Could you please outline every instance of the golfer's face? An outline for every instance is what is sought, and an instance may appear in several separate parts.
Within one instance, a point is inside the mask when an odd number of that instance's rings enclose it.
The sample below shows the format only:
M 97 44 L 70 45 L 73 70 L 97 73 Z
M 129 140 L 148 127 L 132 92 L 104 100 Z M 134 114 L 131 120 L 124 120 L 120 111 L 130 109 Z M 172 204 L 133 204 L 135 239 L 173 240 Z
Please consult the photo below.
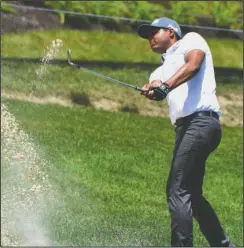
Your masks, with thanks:
M 150 45 L 151 48 L 154 52 L 162 54 L 163 53 L 165 53 L 168 47 L 170 37 L 169 39 L 169 37 L 168 30 L 158 29 L 154 29 L 150 34 L 148 38 Z

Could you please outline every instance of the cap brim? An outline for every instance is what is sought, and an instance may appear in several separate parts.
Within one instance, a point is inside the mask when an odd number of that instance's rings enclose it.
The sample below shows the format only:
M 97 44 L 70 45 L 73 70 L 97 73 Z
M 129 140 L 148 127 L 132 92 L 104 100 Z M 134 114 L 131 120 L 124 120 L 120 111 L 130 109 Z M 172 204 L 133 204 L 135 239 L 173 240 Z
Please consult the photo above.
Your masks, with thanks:
M 156 29 L 159 29 L 160 27 L 153 26 L 148 24 L 142 24 L 139 28 L 137 32 L 138 32 L 138 34 L 141 38 L 148 39 L 149 36 L 152 31 Z

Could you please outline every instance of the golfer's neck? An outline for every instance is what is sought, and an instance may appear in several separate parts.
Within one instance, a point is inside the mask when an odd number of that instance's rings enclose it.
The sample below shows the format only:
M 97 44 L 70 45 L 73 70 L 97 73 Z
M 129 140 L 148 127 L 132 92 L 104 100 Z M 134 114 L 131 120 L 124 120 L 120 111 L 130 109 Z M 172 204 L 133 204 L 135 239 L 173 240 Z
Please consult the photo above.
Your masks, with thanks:
M 172 39 L 174 40 L 170 40 L 170 43 L 168 48 L 169 48 L 174 45 L 177 41 L 176 39 Z
M 170 40 L 168 46 L 167 45 L 166 50 L 165 53 L 166 53 L 168 49 L 174 45 L 177 41 L 176 39 L 172 39 L 174 40 Z

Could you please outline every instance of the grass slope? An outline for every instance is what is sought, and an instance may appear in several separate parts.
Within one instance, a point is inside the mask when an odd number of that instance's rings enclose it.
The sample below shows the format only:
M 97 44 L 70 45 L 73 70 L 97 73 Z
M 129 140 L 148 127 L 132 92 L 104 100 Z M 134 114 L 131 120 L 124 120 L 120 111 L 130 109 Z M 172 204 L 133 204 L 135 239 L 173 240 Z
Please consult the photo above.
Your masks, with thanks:
M 64 47 L 59 52 L 57 58 L 66 59 L 66 50 L 68 47 L 72 48 L 73 59 L 104 61 L 122 62 L 121 67 L 113 68 L 113 65 L 90 65 L 89 68 L 102 74 L 110 76 L 121 81 L 140 86 L 144 85 L 148 80 L 150 73 L 155 69 L 154 66 L 143 67 L 139 66 L 130 67 L 126 66 L 126 61 L 137 62 L 151 62 L 155 63 L 159 62 L 159 56 L 151 52 L 148 48 L 148 42 L 138 38 L 135 34 L 95 31 L 53 30 L 41 31 L 29 32 L 21 34 L 4 34 L 2 38 L 2 57 L 14 57 L 39 58 L 46 55 L 47 50 L 47 46 L 51 47 L 52 40 L 57 39 L 62 39 L 64 43 Z M 74 101 L 74 97 L 82 104 L 84 96 L 93 103 L 100 102 L 104 99 L 117 110 L 129 109 L 142 114 L 149 114 L 156 115 L 160 114 L 164 116 L 168 114 L 167 102 L 159 103 L 146 100 L 137 92 L 125 87 L 114 84 L 84 71 L 75 69 L 68 65 L 53 65 L 40 63 L 31 63 L 25 60 L 20 63 L 20 61 L 1 61 L 2 71 L 1 78 L 3 92 L 19 94 L 32 95 L 41 97 L 48 96 L 58 97 L 70 101 Z M 219 40 L 209 39 L 208 41 L 212 49 L 216 65 L 230 67 L 241 67 L 242 61 L 239 51 L 242 49 L 241 42 L 236 40 Z M 242 85 L 234 74 L 226 78 L 220 75 L 217 79 L 217 94 L 226 97 L 231 93 L 240 95 L 242 91 Z M 238 113 L 243 110 L 238 106 L 233 107 Z M 233 106 L 228 104 L 232 112 Z M 235 114 L 236 119 L 239 114 Z
M 170 239 L 170 223 L 165 198 L 165 186 L 168 174 L 174 135 L 173 129 L 168 120 L 156 117 L 152 118 L 126 113 L 114 113 L 96 110 L 89 108 L 67 108 L 54 105 L 41 105 L 26 103 L 15 100 L 3 100 L 19 121 L 23 127 L 35 141 L 44 157 L 50 161 L 52 166 L 46 168 L 52 183 L 57 187 L 65 202 L 65 207 L 61 208 L 57 206 L 57 214 L 49 219 L 52 237 L 60 244 L 66 245 L 131 246 L 168 246 Z M 216 210 L 224 227 L 235 244 L 242 245 L 242 171 L 242 128 L 236 128 L 224 127 L 222 142 L 219 147 L 208 160 L 204 190 L 205 194 Z M 195 224 L 195 246 L 208 246 Z
M 52 105 L 37 105 L 3 98 L 3 102 L 7 104 L 12 112 L 35 141 L 44 157 L 51 162 L 51 166 L 46 169 L 52 182 L 61 194 L 65 204 L 60 207 L 55 216 L 49 217 L 50 235 L 61 245 L 103 246 L 109 245 L 128 246 L 168 246 L 170 238 L 169 216 L 165 200 L 165 187 L 173 146 L 173 129 L 168 119 L 156 117 L 151 118 L 127 113 L 111 113 L 90 108 L 68 108 Z M 82 71 L 66 66 L 36 64 L 25 61 L 21 63 L 17 62 L 3 61 L 1 78 L 3 91 L 40 96 L 54 95 L 70 98 L 73 93 L 88 95 L 90 99 L 108 99 L 117 103 L 121 106 L 139 106 L 150 111 L 153 106 L 159 106 L 160 110 L 167 112 L 167 102 L 161 103 L 146 101 L 139 93 L 127 88 L 116 85 Z M 135 34 L 125 34 L 109 32 L 91 31 L 52 30 L 15 34 L 2 35 L 2 57 L 31 57 L 40 58 L 53 39 L 63 39 L 64 45 L 57 58 L 66 59 L 66 48 L 71 47 L 74 59 L 122 62 L 126 61 L 159 63 L 158 56 L 150 52 L 146 41 L 138 38 Z M 240 218 L 242 209 L 242 175 L 241 171 L 242 159 L 242 128 L 223 127 L 223 140 L 219 148 L 208 161 L 205 185 L 205 193 L 217 211 L 224 226 L 234 243 L 242 244 L 242 219 Z M 225 49 L 215 40 L 208 40 L 213 52 L 215 64 L 221 66 L 242 68 L 241 49 L 241 42 L 234 40 L 220 40 Z M 123 67 L 116 69 L 103 66 L 91 66 L 91 69 L 125 82 L 141 86 L 147 81 L 152 68 L 131 68 Z M 218 88 L 219 92 L 226 93 L 242 91 L 242 85 L 223 82 Z M 198 234 L 195 241 L 196 246 L 207 246 L 206 241 Z M 45 70 L 40 75 L 36 72 L 42 68 Z M 196 225 L 194 233 L 198 233 Z
M 59 101 L 68 102 L 84 105 L 89 104 L 95 107 L 100 107 L 113 110 L 137 112 L 144 115 L 149 115 L 168 116 L 168 110 L 167 101 L 160 102 L 150 101 L 141 96 L 139 92 L 129 88 L 116 84 L 110 82 L 106 80 L 83 71 L 72 67 L 68 65 L 44 65 L 40 63 L 14 62 L 4 61 L 2 64 L 1 76 L 2 88 L 2 93 L 13 94 L 17 96 L 22 95 L 22 99 L 34 96 L 43 98 L 43 102 L 47 101 L 45 97 L 52 97 Z M 242 93 L 242 84 L 226 81 L 218 83 L 217 88 L 217 96 L 222 96 L 230 102 L 221 106 L 225 117 L 227 115 L 229 119 L 228 123 L 232 124 L 233 120 L 238 120 L 238 123 L 241 123 L 242 103 L 241 105 Z M 142 87 L 148 80 L 150 73 L 153 69 L 149 68 L 125 68 L 115 69 L 107 67 L 90 66 L 89 68 L 95 71 L 127 83 Z M 36 73 L 44 68 L 45 73 L 41 74 Z
M 64 50 L 59 54 L 58 58 L 66 58 L 66 49 L 71 47 L 74 59 L 89 60 L 114 61 L 147 62 L 160 63 L 160 57 L 156 54 L 152 53 L 146 40 L 139 38 L 137 34 L 125 33 L 119 33 L 108 31 L 83 31 L 65 30 L 61 29 L 59 30 L 33 31 L 20 34 L 11 33 L 2 35 L 2 41 L 1 45 L 3 57 L 42 57 L 42 52 L 46 47 L 50 45 L 51 40 L 60 39 L 64 42 Z M 243 48 L 242 41 L 230 39 L 206 39 L 211 49 L 213 56 L 215 66 L 235 68 L 243 68 L 242 53 Z

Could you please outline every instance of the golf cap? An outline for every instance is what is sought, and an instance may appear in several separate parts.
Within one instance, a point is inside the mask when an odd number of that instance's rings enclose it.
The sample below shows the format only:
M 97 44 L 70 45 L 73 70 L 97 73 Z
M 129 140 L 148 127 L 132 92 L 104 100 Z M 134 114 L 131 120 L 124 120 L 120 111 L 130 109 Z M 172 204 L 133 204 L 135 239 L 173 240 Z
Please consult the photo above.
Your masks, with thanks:
M 169 18 L 163 17 L 165 18 L 160 18 L 156 19 L 150 24 L 143 24 L 139 27 L 138 32 L 139 36 L 145 39 L 148 39 L 149 34 L 156 28 L 164 28 L 169 29 L 169 28 L 173 29 L 176 34 L 181 38 L 182 38 L 182 35 L 180 27 L 177 22 Z

